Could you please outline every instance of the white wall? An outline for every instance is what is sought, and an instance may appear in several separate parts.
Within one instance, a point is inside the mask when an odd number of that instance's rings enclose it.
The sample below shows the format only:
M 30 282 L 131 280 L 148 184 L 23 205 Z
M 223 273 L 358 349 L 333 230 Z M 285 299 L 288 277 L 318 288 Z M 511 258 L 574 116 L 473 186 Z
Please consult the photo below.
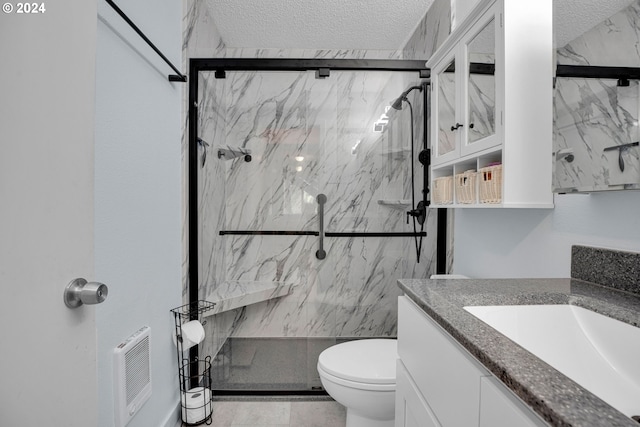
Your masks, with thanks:
M 101 1 L 98 8 L 95 158 L 95 229 L 96 277 L 109 285 L 109 299 L 97 317 L 98 341 L 99 426 L 114 426 L 112 361 L 114 346 L 144 325 L 151 326 L 152 377 L 153 395 L 127 427 L 171 426 L 175 424 L 179 399 L 175 350 L 171 341 L 173 319 L 169 310 L 181 304 L 182 253 L 181 234 L 181 183 L 180 114 L 182 91 L 186 84 L 168 82 L 167 75 L 173 72 L 124 22 L 106 3 Z M 119 2 L 120 6 L 174 64 L 181 65 L 181 33 L 182 3 L 170 0 L 142 0 L 135 2 Z
M 640 190 L 602 193 L 555 195 L 555 210 L 500 209 L 458 209 L 455 214 L 454 272 L 478 278 L 533 277 L 570 277 L 570 247 L 575 244 L 603 247 L 640 252 Z

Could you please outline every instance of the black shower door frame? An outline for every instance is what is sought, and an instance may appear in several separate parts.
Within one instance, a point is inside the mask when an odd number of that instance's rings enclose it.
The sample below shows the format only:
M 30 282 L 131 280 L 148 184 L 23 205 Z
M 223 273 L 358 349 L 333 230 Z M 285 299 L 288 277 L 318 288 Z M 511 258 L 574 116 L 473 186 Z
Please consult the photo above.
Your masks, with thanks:
M 366 59 L 307 59 L 277 58 L 190 58 L 189 63 L 188 124 L 188 164 L 187 168 L 188 192 L 188 303 L 198 302 L 198 270 L 199 262 L 198 255 L 199 227 L 198 216 L 198 178 L 197 174 L 198 156 L 198 110 L 199 72 L 215 72 L 215 78 L 225 78 L 227 71 L 315 71 L 318 78 L 329 77 L 331 70 L 340 71 L 380 71 L 417 72 L 420 79 L 429 79 L 431 70 L 426 68 L 424 60 Z M 446 267 L 446 209 L 438 209 L 437 263 L 437 273 L 444 274 Z M 193 347 L 190 351 L 190 359 L 196 360 L 197 350 Z M 425 90 L 423 94 L 425 106 L 428 98 Z M 426 126 L 426 113 L 424 118 Z

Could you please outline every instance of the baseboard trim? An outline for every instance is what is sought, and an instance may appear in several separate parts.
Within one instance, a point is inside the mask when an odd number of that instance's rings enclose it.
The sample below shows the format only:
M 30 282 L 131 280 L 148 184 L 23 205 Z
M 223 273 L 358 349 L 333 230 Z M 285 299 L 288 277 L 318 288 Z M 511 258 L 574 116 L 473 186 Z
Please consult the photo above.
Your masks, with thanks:
M 178 402 L 175 407 L 168 415 L 164 422 L 160 425 L 163 427 L 174 427 L 178 426 L 181 422 L 180 406 L 180 402 Z

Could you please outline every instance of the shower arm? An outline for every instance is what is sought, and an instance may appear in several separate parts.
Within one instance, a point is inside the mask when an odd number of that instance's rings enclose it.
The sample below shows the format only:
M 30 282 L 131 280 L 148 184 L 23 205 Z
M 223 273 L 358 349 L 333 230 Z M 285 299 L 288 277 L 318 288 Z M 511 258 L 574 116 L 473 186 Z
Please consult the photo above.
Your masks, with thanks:
M 226 148 L 218 148 L 217 155 L 218 159 L 231 160 L 240 157 L 244 157 L 246 162 L 251 162 L 251 150 L 247 149 L 239 148 L 232 148 L 228 147 Z

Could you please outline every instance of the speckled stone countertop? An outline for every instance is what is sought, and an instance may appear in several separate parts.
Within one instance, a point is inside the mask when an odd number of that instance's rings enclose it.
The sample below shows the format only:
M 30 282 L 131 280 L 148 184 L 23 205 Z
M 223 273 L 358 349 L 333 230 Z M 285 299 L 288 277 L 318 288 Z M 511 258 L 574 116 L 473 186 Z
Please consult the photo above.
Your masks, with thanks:
M 636 326 L 640 326 L 640 296 L 574 279 L 441 279 L 437 280 L 402 279 L 397 282 L 402 290 L 510 389 L 552 426 L 638 426 L 638 424 L 497 331 L 464 310 L 464 306 L 489 305 L 568 304 L 580 306 Z

